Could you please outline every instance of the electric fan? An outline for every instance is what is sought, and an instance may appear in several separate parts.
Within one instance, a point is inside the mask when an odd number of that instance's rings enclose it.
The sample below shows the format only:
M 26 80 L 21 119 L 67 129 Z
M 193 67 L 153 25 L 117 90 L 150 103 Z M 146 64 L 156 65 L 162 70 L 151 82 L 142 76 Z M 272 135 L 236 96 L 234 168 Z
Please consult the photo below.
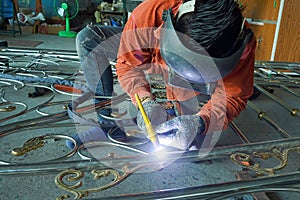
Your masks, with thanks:
M 65 19 L 65 30 L 63 31 L 59 31 L 58 34 L 59 36 L 64 37 L 72 38 L 76 37 L 76 32 L 70 30 L 70 20 L 74 18 L 77 14 L 79 9 L 79 5 L 77 0 L 54 0 L 54 9 L 55 11 L 60 17 Z

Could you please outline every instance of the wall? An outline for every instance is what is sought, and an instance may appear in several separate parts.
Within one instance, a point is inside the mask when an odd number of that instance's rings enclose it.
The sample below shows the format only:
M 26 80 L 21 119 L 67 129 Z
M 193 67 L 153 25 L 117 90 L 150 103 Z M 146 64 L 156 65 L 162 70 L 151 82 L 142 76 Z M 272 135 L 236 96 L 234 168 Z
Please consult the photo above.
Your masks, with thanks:
M 18 7 L 20 8 L 24 8 L 29 9 L 33 11 L 37 10 L 36 9 L 36 1 L 34 0 L 29 1 L 31 0 L 18 0 Z
M 281 22 L 279 34 L 275 56 L 275 61 L 279 61 L 300 62 L 300 0 L 285 0 L 285 3 Z
M 300 39 L 300 7 L 299 0 L 244 0 L 246 7 L 245 15 L 251 25 L 251 27 L 256 36 L 257 40 L 256 60 L 266 60 L 288 62 L 300 62 L 300 55 L 299 51 Z
M 271 60 L 275 33 L 276 29 L 279 7 L 278 0 L 245 0 L 245 4 L 246 8 L 244 13 L 250 24 L 252 29 L 255 34 L 257 41 L 256 60 Z

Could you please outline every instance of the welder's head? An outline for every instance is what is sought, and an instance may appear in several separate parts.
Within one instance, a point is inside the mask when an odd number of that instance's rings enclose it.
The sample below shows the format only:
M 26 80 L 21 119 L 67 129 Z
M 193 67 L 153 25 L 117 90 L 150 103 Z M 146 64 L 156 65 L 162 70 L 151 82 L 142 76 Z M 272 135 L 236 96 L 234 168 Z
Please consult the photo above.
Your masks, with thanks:
M 244 21 L 239 4 L 234 0 L 186 0 L 179 8 L 177 15 L 174 18 L 170 10 L 164 12 L 165 21 L 161 35 L 161 53 L 171 72 L 171 77 L 181 78 L 187 80 L 193 85 L 205 84 L 207 89 L 207 85 L 211 84 L 230 73 L 237 64 L 241 56 L 246 45 L 252 37 L 252 33 L 250 30 L 246 31 L 244 27 Z M 204 91 L 200 89 L 201 93 L 210 93 L 213 91 Z
M 243 18 L 239 4 L 234 0 L 187 0 L 179 9 L 179 11 L 175 19 L 174 27 L 176 31 L 186 34 L 198 43 L 213 57 L 225 57 L 229 55 L 234 44 L 240 34 L 243 23 Z M 196 46 L 194 50 L 196 51 L 200 49 Z M 188 47 L 193 49 L 193 44 Z

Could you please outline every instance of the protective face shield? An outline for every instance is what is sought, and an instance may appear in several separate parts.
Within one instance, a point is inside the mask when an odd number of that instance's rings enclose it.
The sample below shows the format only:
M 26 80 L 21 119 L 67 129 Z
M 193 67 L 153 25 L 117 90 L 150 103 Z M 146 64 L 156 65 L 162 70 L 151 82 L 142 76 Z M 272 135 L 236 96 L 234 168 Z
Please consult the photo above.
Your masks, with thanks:
M 170 10 L 164 11 L 164 24 L 160 33 L 160 52 L 169 69 L 169 84 L 177 87 L 184 88 L 199 92 L 203 94 L 211 95 L 214 91 L 216 82 L 230 73 L 238 63 L 243 52 L 247 44 L 254 34 L 248 29 L 237 41 L 239 42 L 240 46 L 236 51 L 229 56 L 224 58 L 214 58 L 208 55 L 203 48 L 203 53 L 197 53 L 187 48 L 183 43 L 184 42 L 188 41 L 194 45 L 198 45 L 201 48 L 199 44 L 187 36 L 176 32 L 173 26 L 172 18 L 172 14 Z M 187 9 L 191 10 L 190 5 Z

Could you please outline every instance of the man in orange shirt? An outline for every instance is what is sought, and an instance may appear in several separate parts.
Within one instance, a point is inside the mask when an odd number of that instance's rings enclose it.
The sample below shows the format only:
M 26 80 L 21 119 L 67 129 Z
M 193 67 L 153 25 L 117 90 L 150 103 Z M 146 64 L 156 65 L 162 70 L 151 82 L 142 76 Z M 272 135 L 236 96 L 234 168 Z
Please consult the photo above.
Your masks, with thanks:
M 229 123 L 246 107 L 247 101 L 253 92 L 253 80 L 256 40 L 243 17 L 239 5 L 233 0 L 146 0 L 135 8 L 123 29 L 96 25 L 89 26 L 81 31 L 77 37 L 78 52 L 88 85 L 95 94 L 100 96 L 107 95 L 112 95 L 113 91 L 111 70 L 107 58 L 118 58 L 116 67 L 119 82 L 122 88 L 130 97 L 134 105 L 136 103 L 134 95 L 138 94 L 158 136 L 159 143 L 181 149 L 188 149 L 198 135 L 222 131 L 227 128 Z M 166 83 L 167 99 L 171 101 L 176 109 L 175 115 L 170 119 L 162 106 L 156 102 L 147 79 L 147 74 L 161 74 Z M 92 131 L 75 136 L 83 142 L 97 139 L 97 128 Z M 137 120 L 138 125 L 142 130 L 146 130 L 141 115 L 138 111 Z M 207 99 L 205 104 L 199 109 L 198 97 Z M 99 120 L 100 124 L 104 121 L 100 116 Z M 96 71 L 99 75 L 95 76 Z

